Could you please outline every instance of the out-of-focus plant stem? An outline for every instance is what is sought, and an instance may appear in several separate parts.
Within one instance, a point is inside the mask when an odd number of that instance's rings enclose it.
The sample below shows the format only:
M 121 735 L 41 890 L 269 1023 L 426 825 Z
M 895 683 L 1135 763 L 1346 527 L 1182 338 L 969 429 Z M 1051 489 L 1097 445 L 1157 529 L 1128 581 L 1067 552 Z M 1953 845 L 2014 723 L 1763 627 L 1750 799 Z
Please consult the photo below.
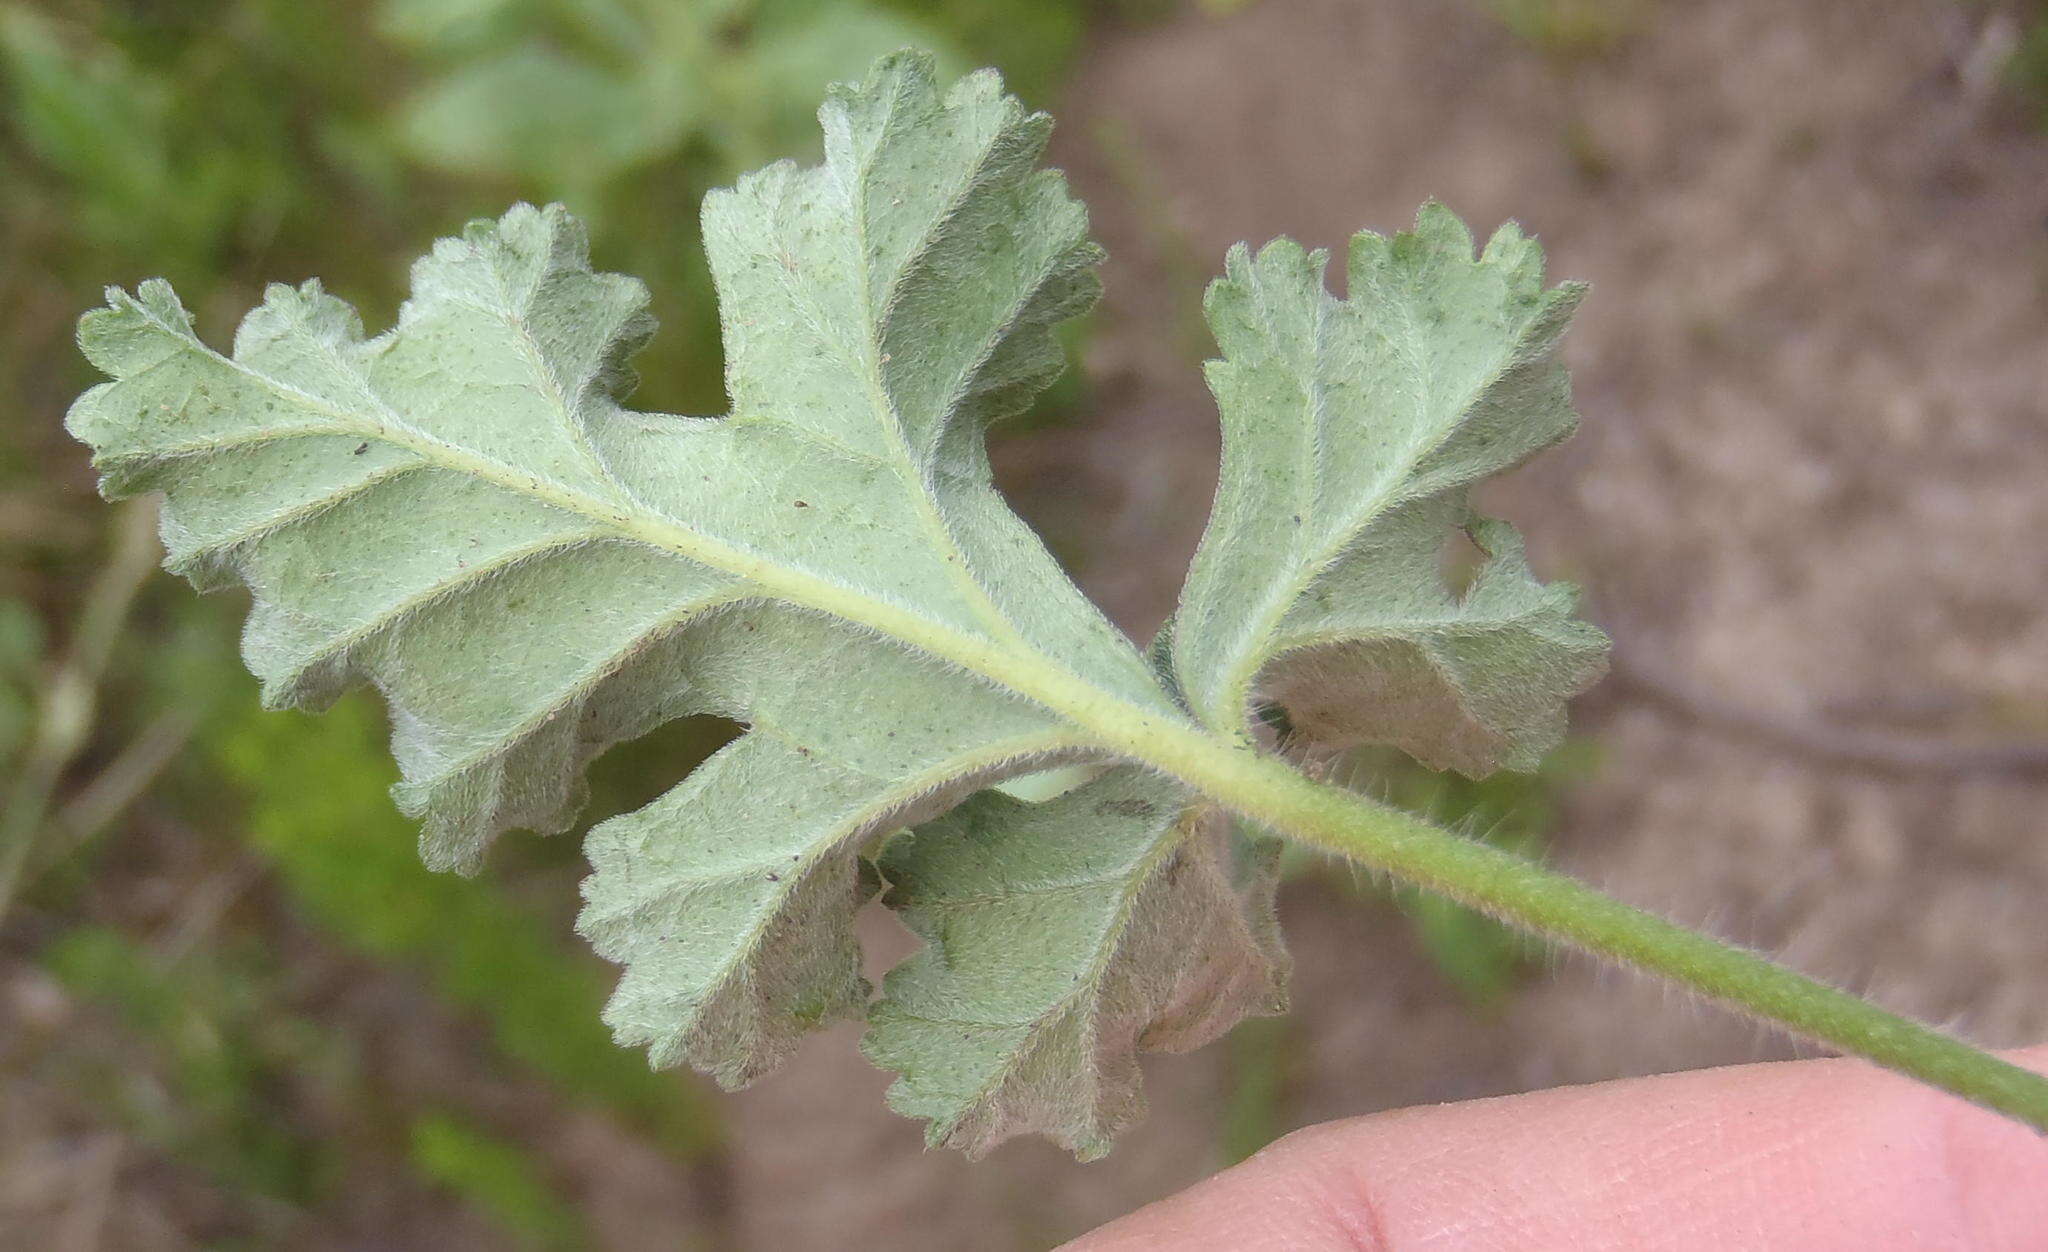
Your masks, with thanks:
M 114 528 L 111 555 L 89 590 L 66 653 L 43 690 L 33 737 L 0 814 L 0 921 L 7 917 L 29 860 L 44 829 L 59 781 L 90 738 L 96 714 L 100 681 L 141 589 L 162 554 L 156 535 L 157 504 L 152 497 L 125 504 Z

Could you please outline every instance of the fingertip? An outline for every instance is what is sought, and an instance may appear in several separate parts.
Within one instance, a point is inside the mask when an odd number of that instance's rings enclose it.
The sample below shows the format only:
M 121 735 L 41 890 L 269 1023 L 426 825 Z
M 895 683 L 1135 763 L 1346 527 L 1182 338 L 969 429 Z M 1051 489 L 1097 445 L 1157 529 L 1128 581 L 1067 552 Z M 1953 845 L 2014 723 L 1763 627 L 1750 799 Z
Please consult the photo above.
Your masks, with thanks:
M 1231 1170 L 1068 1246 L 1071 1252 L 1174 1248 L 1183 1252 L 1437 1247 L 1582 1252 L 1589 1247 L 1723 1252 L 1728 1247 L 1870 1252 L 1893 1248 L 2041 1249 L 2048 1239 L 2048 1140 L 2017 1123 L 1862 1062 L 1837 1060 L 1742 1066 L 1381 1114 L 1299 1130 Z M 2011 1055 L 2016 1063 L 2048 1071 L 2048 1046 Z

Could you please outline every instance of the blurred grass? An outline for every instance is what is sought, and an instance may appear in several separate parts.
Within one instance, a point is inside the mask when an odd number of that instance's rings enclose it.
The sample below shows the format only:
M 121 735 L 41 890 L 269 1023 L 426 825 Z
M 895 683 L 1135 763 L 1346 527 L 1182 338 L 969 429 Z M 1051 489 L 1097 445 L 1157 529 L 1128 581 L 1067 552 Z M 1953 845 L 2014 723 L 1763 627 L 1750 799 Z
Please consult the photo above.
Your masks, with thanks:
M 2034 12 L 2020 27 L 2003 67 L 2001 76 L 2005 84 L 2022 105 L 2031 113 L 2034 125 L 2048 131 L 2048 12 Z
M 1651 19 L 1656 0 L 1484 0 L 1485 4 L 1512 34 L 1554 64 L 1567 65 L 1608 56 Z
M 239 703 L 235 723 L 213 736 L 222 776 L 233 780 L 247 798 L 241 836 L 264 857 L 298 907 L 339 942 L 363 955 L 420 973 L 444 1001 L 486 1021 L 498 1051 L 567 1095 L 602 1107 L 685 1160 L 716 1152 L 724 1139 L 716 1108 L 692 1079 L 650 1071 L 641 1052 L 617 1048 L 599 1017 L 611 980 L 605 967 L 549 930 L 536 913 L 508 896 L 499 884 L 428 871 L 415 852 L 416 831 L 388 798 L 397 774 L 383 742 L 382 719 L 360 693 L 319 717 L 263 712 L 252 699 Z
M 272 1117 L 264 1091 L 278 1080 L 280 1070 L 329 1045 L 312 1025 L 263 1002 L 255 955 L 246 948 L 208 953 L 182 962 L 167 962 L 109 926 L 81 925 L 47 947 L 42 955 L 47 968 L 72 992 L 101 1007 L 159 1058 L 160 1070 L 105 1064 L 83 1068 L 79 1079 L 145 1141 L 235 1187 L 298 1204 L 312 1202 L 333 1173 L 333 1163 L 314 1139 Z
M 509 1237 L 516 1247 L 541 1252 L 593 1247 L 593 1237 L 576 1212 L 550 1184 L 527 1151 L 457 1116 L 440 1111 L 421 1115 L 412 1125 L 411 1160 L 419 1171 L 435 1183 L 450 1190 Z

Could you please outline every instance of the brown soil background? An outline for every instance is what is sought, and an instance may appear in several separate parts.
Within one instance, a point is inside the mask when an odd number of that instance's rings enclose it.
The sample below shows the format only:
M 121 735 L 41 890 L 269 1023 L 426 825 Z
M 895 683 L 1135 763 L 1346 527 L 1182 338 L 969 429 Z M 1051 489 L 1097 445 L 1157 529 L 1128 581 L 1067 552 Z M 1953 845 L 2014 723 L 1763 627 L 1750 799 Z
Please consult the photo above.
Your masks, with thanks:
M 1482 232 L 1512 216 L 1544 240 L 1555 277 L 1591 280 L 1595 289 L 1569 341 L 1584 432 L 1481 500 L 1527 532 L 1539 571 L 1586 586 L 1590 613 L 1618 638 L 1618 673 L 1581 703 L 1574 728 L 1596 746 L 1597 769 L 1565 794 L 1552 860 L 1602 886 L 1997 1045 L 2048 1038 L 2048 781 L 2041 770 L 2000 769 L 1971 745 L 2048 741 L 2048 139 L 1984 80 L 2002 23 L 1994 12 L 1945 0 L 1746 0 L 1650 6 L 1605 55 L 1577 60 L 1520 42 L 1479 4 L 1439 0 L 1262 0 L 1227 18 L 1200 14 L 1098 33 L 1059 106 L 1057 149 L 1112 255 L 1092 359 L 1091 423 L 1008 438 L 997 451 L 1006 484 L 1123 625 L 1144 636 L 1164 617 L 1204 516 L 1217 454 L 1214 409 L 1200 382 L 1199 290 L 1230 244 L 1286 235 L 1338 251 L 1355 228 L 1401 229 L 1427 197 L 1441 198 Z M 549 1161 L 610 1248 L 676 1248 L 710 1205 L 726 1213 L 736 1249 L 1041 1249 L 1213 1172 L 1227 1048 L 1149 1063 L 1150 1115 L 1107 1160 L 1082 1166 L 1040 1142 L 1010 1143 L 979 1164 L 923 1148 L 921 1128 L 883 1109 L 885 1085 L 842 1028 L 816 1039 L 785 1071 L 726 1101 L 735 1142 L 721 1178 L 692 1178 L 595 1115 L 528 1109 Z M 1289 1126 L 1412 1104 L 1794 1053 L 1782 1039 L 1637 978 L 1566 958 L 1487 1014 L 1461 1000 L 1393 908 L 1361 903 L 1335 876 L 1304 875 L 1281 901 L 1297 965 L 1284 1113 Z M 31 1074 L 0 1097 L 0 1245 L 180 1249 L 207 1200 L 170 1162 L 134 1162 L 114 1139 L 81 1134 Z M 328 958 L 304 974 L 311 993 L 374 1039 L 384 1082 L 522 1113 L 460 1064 L 478 1045 L 412 990 Z M 322 1249 L 492 1248 L 489 1232 L 440 1211 L 335 1232 Z M 46 984 L 10 969 L 0 1026 L 62 1017 Z M 65 1196 L 104 1178 L 95 1242 L 70 1243 Z M 1927 751 L 1921 763 L 1859 763 L 1870 741 Z M 909 942 L 880 916 L 867 937 L 889 959 Z M 151 880 L 200 881 L 213 871 L 171 860 Z

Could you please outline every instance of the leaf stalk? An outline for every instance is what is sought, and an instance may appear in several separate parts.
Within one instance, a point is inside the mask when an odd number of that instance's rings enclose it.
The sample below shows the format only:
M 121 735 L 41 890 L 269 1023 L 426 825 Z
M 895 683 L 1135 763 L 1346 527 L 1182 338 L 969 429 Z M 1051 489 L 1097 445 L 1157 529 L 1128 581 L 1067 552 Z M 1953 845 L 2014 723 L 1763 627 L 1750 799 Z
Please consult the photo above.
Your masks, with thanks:
M 1223 743 L 1196 732 L 1157 737 L 1143 755 L 1232 809 L 1293 839 L 1455 900 L 1551 941 L 1657 975 L 1768 1024 L 1912 1077 L 2048 1133 L 2048 1078 L 1995 1057 L 1943 1032 L 1775 963 L 1755 953 L 1635 908 L 1574 879 L 1337 786 L 1311 781 L 1277 758 Z

